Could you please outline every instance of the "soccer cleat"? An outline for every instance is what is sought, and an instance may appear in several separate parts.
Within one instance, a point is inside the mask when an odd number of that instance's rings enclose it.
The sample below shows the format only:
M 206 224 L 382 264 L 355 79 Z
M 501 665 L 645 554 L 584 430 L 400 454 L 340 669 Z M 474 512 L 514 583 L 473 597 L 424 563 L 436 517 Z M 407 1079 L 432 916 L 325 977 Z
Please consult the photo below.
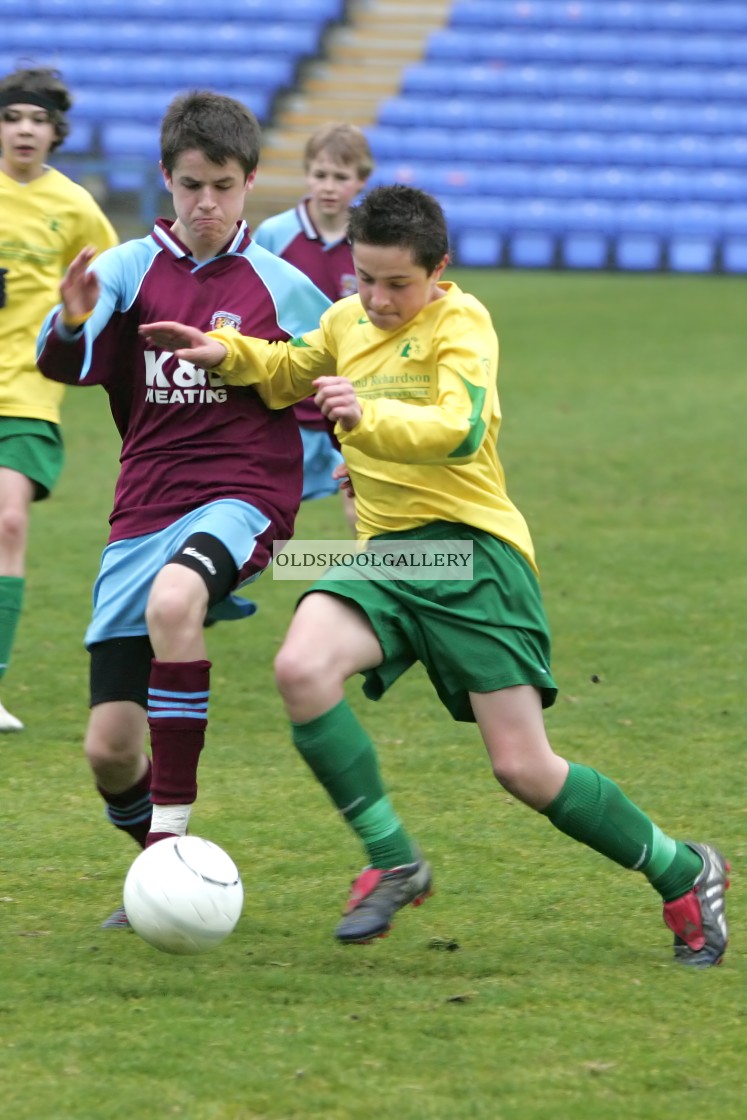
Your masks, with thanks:
M 19 732 L 24 730 L 24 725 L 19 719 L 7 711 L 4 706 L 0 702 L 0 733 L 11 732 Z
M 101 925 L 101 929 L 132 929 L 126 914 L 123 905 L 113 912 Z
M 725 893 L 730 884 L 728 876 L 730 865 L 718 850 L 709 845 L 686 841 L 687 845 L 702 858 L 704 865 L 691 890 L 676 900 L 664 904 L 664 922 L 674 933 L 674 960 L 692 967 L 703 968 L 720 965 L 728 944 L 728 930 L 725 914 Z
M 343 918 L 335 930 L 335 938 L 344 943 L 364 943 L 385 936 L 391 926 L 391 920 L 396 911 L 409 904 L 419 906 L 432 892 L 432 878 L 431 867 L 421 856 L 414 862 L 387 870 L 366 868 L 353 883 L 351 894 Z

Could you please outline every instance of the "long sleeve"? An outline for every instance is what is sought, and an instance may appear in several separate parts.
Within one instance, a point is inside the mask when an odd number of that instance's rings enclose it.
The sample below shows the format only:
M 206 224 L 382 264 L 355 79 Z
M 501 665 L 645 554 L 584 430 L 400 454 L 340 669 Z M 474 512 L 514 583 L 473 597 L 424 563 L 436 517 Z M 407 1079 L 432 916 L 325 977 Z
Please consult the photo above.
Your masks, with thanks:
M 228 354 L 217 370 L 222 379 L 229 385 L 252 385 L 270 409 L 285 408 L 309 396 L 313 391 L 313 381 L 321 375 L 334 375 L 336 371 L 336 358 L 330 347 L 323 315 L 321 324 L 318 329 L 286 342 L 269 342 L 242 335 L 229 327 L 208 333 L 226 347 Z

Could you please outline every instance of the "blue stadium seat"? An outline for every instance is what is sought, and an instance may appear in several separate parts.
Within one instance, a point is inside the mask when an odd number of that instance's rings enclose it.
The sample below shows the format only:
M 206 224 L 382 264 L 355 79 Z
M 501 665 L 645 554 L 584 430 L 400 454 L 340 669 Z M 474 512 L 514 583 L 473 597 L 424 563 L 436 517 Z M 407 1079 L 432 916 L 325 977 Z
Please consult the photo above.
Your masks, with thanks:
M 485 65 L 472 65 L 464 67 L 456 67 L 443 64 L 425 63 L 406 67 L 402 75 L 402 91 L 444 95 L 468 95 L 472 97 L 500 97 L 508 94 L 522 96 L 550 96 L 554 94 L 558 79 L 558 68 L 516 65 L 493 67 Z
M 504 238 L 496 231 L 481 231 L 477 232 L 467 231 L 457 237 L 456 246 L 456 259 L 458 264 L 464 267 L 496 267 L 500 263 L 504 245 Z
M 674 167 L 697 167 L 708 168 L 714 165 L 714 153 L 719 141 L 703 135 L 675 133 L 667 136 L 662 136 L 657 139 L 658 155 L 656 161 L 659 165 Z
M 104 86 L 82 86 L 76 91 L 72 114 L 73 119 L 91 121 L 114 122 L 122 121 L 135 122 L 150 122 L 151 127 L 156 126 L 160 121 L 168 105 L 176 94 L 172 84 L 163 87 L 153 86 L 146 89 L 139 88 L 126 90 Z
M 69 154 L 84 154 L 92 151 L 94 140 L 94 127 L 89 121 L 70 119 L 70 131 L 64 142 L 64 153 Z
M 515 233 L 510 237 L 508 245 L 508 260 L 514 267 L 530 269 L 546 269 L 552 267 L 555 262 L 556 242 L 553 235 L 547 232 L 530 230 Z
M 671 230 L 671 207 L 662 202 L 628 202 L 618 207 L 616 216 L 618 231 L 613 248 L 613 262 L 619 269 L 639 271 L 657 270 L 663 266 L 665 241 Z
M 159 132 L 149 125 L 137 125 L 116 123 L 101 125 L 101 146 L 102 152 L 110 162 L 106 177 L 109 188 L 116 191 L 139 191 L 143 189 L 148 179 L 156 176 L 160 157 Z
M 747 273 L 747 237 L 726 237 L 722 246 L 722 266 L 725 272 L 732 273 Z
M 528 182 L 538 196 L 551 199 L 558 198 L 577 200 L 585 197 L 589 192 L 589 170 L 573 165 L 553 165 L 549 167 L 525 167 L 524 170 L 528 177 Z M 527 193 L 533 193 L 530 189 Z
M 715 265 L 718 246 L 718 241 L 707 235 L 696 235 L 692 235 L 672 238 L 669 243 L 667 261 L 669 269 L 676 272 L 699 273 L 711 272 Z
M 673 206 L 671 215 L 672 233 L 668 245 L 668 265 L 671 270 L 683 272 L 710 272 L 715 265 L 718 246 L 723 229 L 722 209 L 716 204 L 684 202 Z
M 564 231 L 569 231 L 574 234 L 602 235 L 607 241 L 617 232 L 618 226 L 617 218 L 618 204 L 609 200 L 591 199 L 571 200 L 564 205 L 565 217 Z
M 461 197 L 450 196 L 443 199 L 442 204 L 451 235 L 458 235 L 464 232 L 496 232 L 504 234 L 510 230 L 512 221 L 515 215 L 515 205 L 499 198 L 477 197 Z
M 515 26 L 547 26 L 552 18 L 552 6 L 547 3 L 535 2 L 531 0 L 478 0 L 455 0 L 451 7 L 450 22 L 452 26 L 474 26 L 486 28 L 494 28 L 498 25 Z
M 662 165 L 662 145 L 665 139 L 653 133 L 644 133 L 630 134 L 622 132 L 618 134 L 611 134 L 607 141 L 607 160 L 617 165 L 650 166 L 654 167 Z
M 612 261 L 615 267 L 621 270 L 640 271 L 656 271 L 662 267 L 663 261 L 664 242 L 660 236 L 650 233 L 620 234 L 613 242 Z
M 600 233 L 589 232 L 569 233 L 562 237 L 560 251 L 560 263 L 567 268 L 594 270 L 605 268 L 609 261 L 610 247 L 609 239 Z
M 722 228 L 726 237 L 733 237 L 739 239 L 747 239 L 747 201 L 742 203 L 728 206 L 723 208 L 722 215 Z
M 118 123 L 103 125 L 101 131 L 101 141 L 103 154 L 141 157 L 146 160 L 159 162 L 160 156 L 160 146 L 159 133 L 149 126 Z

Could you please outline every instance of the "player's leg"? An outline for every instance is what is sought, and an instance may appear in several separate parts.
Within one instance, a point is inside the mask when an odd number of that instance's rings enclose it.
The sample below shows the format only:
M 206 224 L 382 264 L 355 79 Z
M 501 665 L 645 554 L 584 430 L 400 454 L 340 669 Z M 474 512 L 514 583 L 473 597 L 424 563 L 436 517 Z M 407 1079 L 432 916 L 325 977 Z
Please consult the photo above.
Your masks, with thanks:
M 148 717 L 153 763 L 151 790 L 153 817 L 147 845 L 170 835 L 185 835 L 191 810 L 197 796 L 197 773 L 200 755 L 204 747 L 210 689 L 210 662 L 207 658 L 204 623 L 209 606 L 223 599 L 235 585 L 238 569 L 228 549 L 217 537 L 204 533 L 191 533 L 154 579 L 146 609 L 146 620 L 154 654 L 149 680 Z
M 146 705 L 152 650 L 147 636 L 104 640 L 90 646 L 90 681 L 91 709 L 85 741 L 85 752 L 99 794 L 105 802 L 107 818 L 116 828 L 129 835 L 140 848 L 144 847 L 151 820 L 150 784 L 151 764 L 145 748 L 147 736 Z M 120 907 L 103 924 L 104 928 L 129 928 L 124 909 Z
M 206 655 L 204 623 L 211 608 L 237 607 L 232 589 L 259 576 L 271 559 L 271 541 L 278 534 L 268 517 L 247 503 L 234 500 L 217 501 L 197 509 L 158 534 L 161 550 L 166 553 L 149 591 L 145 615 L 154 654 L 149 684 L 148 714 L 153 762 L 151 789 L 153 816 L 147 845 L 169 835 L 184 835 L 197 793 L 197 768 L 204 746 L 210 690 L 210 664 Z M 247 617 L 247 611 L 221 611 L 221 617 Z
M 34 484 L 21 473 L 0 466 L 0 679 L 4 676 L 9 663 L 22 607 L 25 584 L 25 556 L 28 532 L 29 510 L 34 491 Z M 19 731 L 23 729 L 23 723 L 12 715 L 0 704 L 0 731 Z
M 362 843 L 370 865 L 354 883 L 347 914 L 336 930 L 337 938 L 346 942 L 364 942 L 385 933 L 396 910 L 409 903 L 419 903 L 430 891 L 431 876 L 430 867 L 420 856 L 393 809 L 382 780 L 374 746 L 343 697 L 345 681 L 354 674 L 382 664 L 383 654 L 377 635 L 365 614 L 350 601 L 322 591 L 309 594 L 301 601 L 275 663 L 276 681 L 292 724 L 293 743 L 343 817 Z
M 606 776 L 587 766 L 567 762 L 553 751 L 545 733 L 540 694 L 535 688 L 525 685 L 487 693 L 469 693 L 472 707 L 498 781 L 518 799 L 547 816 L 554 827 L 624 867 L 642 872 L 663 899 L 665 919 L 684 946 L 676 955 L 685 963 L 703 966 L 719 963 L 726 947 L 726 926 L 723 906 L 727 866 L 715 849 L 676 840 L 666 834 Z M 694 928 L 688 931 L 687 921 L 695 917 Z
M 107 817 L 118 828 L 130 835 L 140 847 L 144 846 L 150 822 L 150 761 L 146 753 L 147 722 L 146 715 L 147 692 L 152 650 L 147 636 L 101 641 L 90 646 L 90 686 L 91 708 L 84 748 L 99 793 L 105 801 Z
M 59 426 L 43 421 L 0 417 L 0 679 L 4 676 L 10 660 L 22 608 L 25 588 L 25 563 L 31 502 L 47 498 L 59 477 L 64 463 L 64 451 Z M 24 724 L 0 704 L 0 732 L 21 731 Z

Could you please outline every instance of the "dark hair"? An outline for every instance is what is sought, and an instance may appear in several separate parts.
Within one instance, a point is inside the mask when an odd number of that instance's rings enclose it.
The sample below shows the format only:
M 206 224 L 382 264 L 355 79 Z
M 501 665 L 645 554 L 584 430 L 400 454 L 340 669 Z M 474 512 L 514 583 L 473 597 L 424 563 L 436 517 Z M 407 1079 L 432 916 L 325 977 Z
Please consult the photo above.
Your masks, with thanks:
M 57 150 L 69 133 L 70 127 L 65 115 L 72 106 L 72 97 L 59 72 L 55 69 L 40 67 L 34 68 L 19 69 L 5 76 L 0 82 L 0 97 L 5 105 L 17 103 L 24 104 L 24 94 L 32 99 L 28 103 L 37 105 L 46 110 L 54 130 L 54 138 L 49 151 Z
M 171 102 L 162 121 L 161 130 L 161 160 L 166 171 L 172 174 L 178 158 L 183 152 L 194 149 L 199 150 L 210 162 L 220 166 L 235 157 L 248 177 L 258 166 L 261 137 L 260 127 L 254 114 L 240 102 L 230 97 L 205 90 L 180 95 Z
M 445 216 L 439 203 L 430 195 L 418 189 L 403 185 L 377 186 L 356 206 L 351 209 L 348 230 L 349 241 L 379 246 L 396 246 L 411 250 L 414 263 L 426 269 L 429 275 L 439 265 L 448 251 L 448 234 Z

